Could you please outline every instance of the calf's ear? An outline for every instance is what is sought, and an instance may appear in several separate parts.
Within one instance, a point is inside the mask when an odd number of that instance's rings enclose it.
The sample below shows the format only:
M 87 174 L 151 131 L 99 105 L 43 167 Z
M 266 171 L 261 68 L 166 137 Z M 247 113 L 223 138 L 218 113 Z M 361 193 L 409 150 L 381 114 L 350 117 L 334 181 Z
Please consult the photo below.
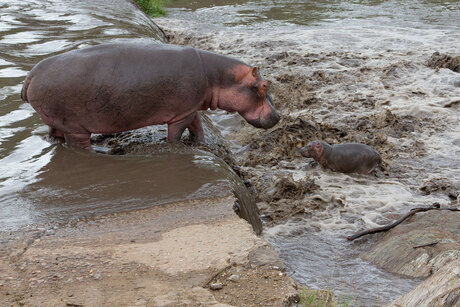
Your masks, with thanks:
M 315 144 L 314 147 L 315 152 L 319 155 L 321 155 L 323 150 L 323 146 L 322 146 L 321 142 L 319 142 Z

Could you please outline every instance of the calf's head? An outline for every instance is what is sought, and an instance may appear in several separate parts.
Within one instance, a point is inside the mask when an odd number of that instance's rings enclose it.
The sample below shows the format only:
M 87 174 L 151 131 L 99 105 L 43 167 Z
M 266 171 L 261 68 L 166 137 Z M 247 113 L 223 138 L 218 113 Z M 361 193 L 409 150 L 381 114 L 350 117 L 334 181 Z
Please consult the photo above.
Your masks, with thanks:
M 314 160 L 319 161 L 323 155 L 324 153 L 324 149 L 323 144 L 319 141 L 313 141 L 309 143 L 305 146 L 306 147 L 301 148 L 300 152 L 302 156 L 309 158 L 313 158 Z

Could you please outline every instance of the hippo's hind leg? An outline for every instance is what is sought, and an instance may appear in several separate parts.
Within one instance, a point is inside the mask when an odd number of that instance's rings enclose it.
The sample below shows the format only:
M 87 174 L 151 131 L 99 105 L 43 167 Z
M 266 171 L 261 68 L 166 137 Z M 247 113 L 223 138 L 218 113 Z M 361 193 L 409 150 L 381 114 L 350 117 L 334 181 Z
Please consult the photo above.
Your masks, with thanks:
M 64 134 L 62 131 L 58 130 L 55 128 L 51 126 L 49 126 L 49 137 L 53 140 L 58 140 L 62 142 L 64 142 L 65 141 Z
M 90 138 L 91 134 L 89 133 L 66 133 L 64 134 L 65 140 L 67 145 L 74 147 L 81 148 L 86 150 L 93 151 L 92 146 L 91 148 Z
M 196 141 L 201 142 L 205 141 L 204 140 L 204 134 L 203 130 L 199 113 L 197 112 L 195 116 L 192 121 L 188 127 L 190 133 L 192 137 L 194 137 Z

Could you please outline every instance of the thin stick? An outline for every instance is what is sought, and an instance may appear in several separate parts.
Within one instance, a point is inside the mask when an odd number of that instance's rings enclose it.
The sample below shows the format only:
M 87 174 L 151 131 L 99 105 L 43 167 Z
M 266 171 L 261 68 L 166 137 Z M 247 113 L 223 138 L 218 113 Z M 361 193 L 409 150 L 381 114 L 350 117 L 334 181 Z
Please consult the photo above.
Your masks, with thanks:
M 418 212 L 424 212 L 430 210 L 441 210 L 460 211 L 460 208 L 451 207 L 445 208 L 440 208 L 440 204 L 438 203 L 433 203 L 430 207 L 420 208 L 414 208 L 412 209 L 398 220 L 388 225 L 375 228 L 363 231 L 351 236 L 346 237 L 350 241 L 354 240 L 360 237 L 365 235 L 370 234 L 386 231 L 398 225 L 408 218 L 409 217 L 417 213 Z
M 440 242 L 432 242 L 430 243 L 423 244 L 421 245 L 413 246 L 414 249 L 424 247 L 433 246 L 439 243 Z
M 229 265 L 224 268 L 220 270 L 216 273 L 209 279 L 208 280 L 202 287 L 205 287 L 209 285 L 212 281 L 214 279 L 221 274 L 233 266 L 231 263 L 230 265 Z

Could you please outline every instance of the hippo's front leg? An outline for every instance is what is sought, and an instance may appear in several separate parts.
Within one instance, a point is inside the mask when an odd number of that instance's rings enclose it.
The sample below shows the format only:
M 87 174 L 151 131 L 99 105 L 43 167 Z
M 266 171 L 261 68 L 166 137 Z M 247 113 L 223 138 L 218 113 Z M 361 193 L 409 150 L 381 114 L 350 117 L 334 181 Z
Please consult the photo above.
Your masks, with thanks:
M 84 149 L 91 151 L 93 151 L 92 147 L 91 146 L 90 139 L 91 133 L 64 133 L 64 137 L 67 145 Z
M 199 142 L 203 142 L 204 140 L 204 134 L 201 122 L 200 116 L 198 112 L 196 112 L 196 114 L 192 121 L 188 127 L 190 134 L 195 137 L 195 140 Z
M 173 143 L 180 141 L 181 137 L 183 133 L 186 128 L 192 126 L 192 122 L 194 121 L 196 115 L 197 115 L 197 111 L 187 116 L 173 121 L 168 123 L 168 141 L 172 142 Z M 201 122 L 200 125 L 201 127 Z

